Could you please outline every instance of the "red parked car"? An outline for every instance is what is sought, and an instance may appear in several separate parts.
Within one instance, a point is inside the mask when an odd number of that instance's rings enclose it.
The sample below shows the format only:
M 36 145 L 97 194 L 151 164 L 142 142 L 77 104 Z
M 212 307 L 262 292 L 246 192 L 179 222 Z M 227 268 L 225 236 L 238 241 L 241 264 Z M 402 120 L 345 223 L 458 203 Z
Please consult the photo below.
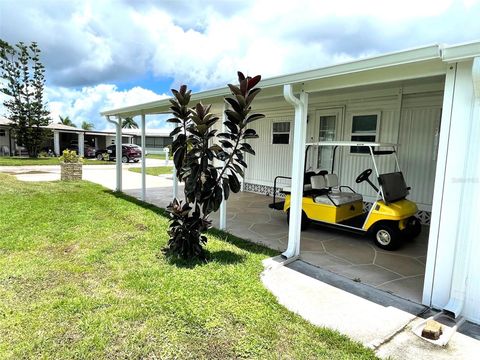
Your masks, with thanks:
M 141 148 L 137 145 L 133 144 L 122 144 L 122 162 L 127 163 L 130 161 L 136 162 L 140 161 L 142 154 Z M 107 153 L 109 156 L 109 160 L 116 160 L 116 145 L 110 145 L 106 149 L 98 150 L 97 149 L 95 157 L 99 160 L 103 160 L 103 154 Z

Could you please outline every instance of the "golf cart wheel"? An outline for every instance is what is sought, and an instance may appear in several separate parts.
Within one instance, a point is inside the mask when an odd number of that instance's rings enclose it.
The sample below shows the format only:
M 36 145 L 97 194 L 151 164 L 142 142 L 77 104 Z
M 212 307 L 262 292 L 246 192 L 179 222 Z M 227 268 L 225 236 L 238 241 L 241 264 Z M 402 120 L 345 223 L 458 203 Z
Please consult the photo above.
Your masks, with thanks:
M 122 156 L 122 163 L 128 163 L 129 162 L 129 158 L 126 156 Z
M 377 225 L 374 230 L 373 235 L 375 243 L 379 248 L 386 250 L 395 250 L 399 245 L 400 241 L 400 232 L 395 223 L 384 222 Z
M 96 155 L 96 159 L 100 161 L 101 160 L 103 160 L 103 154 L 100 153 Z
M 421 232 L 422 229 L 421 224 L 419 219 L 414 216 L 413 216 L 409 218 L 407 223 L 406 232 L 409 238 L 413 239 L 417 237 Z
M 301 227 L 301 231 L 302 231 L 306 230 L 309 226 L 311 221 L 310 220 L 304 211 L 302 211 Z M 287 223 L 289 226 L 290 210 L 291 209 L 288 209 L 287 212 Z

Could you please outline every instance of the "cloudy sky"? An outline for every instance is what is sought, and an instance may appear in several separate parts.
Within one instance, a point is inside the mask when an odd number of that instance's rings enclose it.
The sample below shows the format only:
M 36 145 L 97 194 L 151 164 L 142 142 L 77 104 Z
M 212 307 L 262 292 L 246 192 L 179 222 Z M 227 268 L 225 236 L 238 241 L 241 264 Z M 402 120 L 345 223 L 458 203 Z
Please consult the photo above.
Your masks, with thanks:
M 48 106 L 55 122 L 59 115 L 68 116 L 79 125 L 84 120 L 94 123 L 96 129 L 103 129 L 108 125 L 99 115 L 99 111 L 159 99 L 168 95 L 170 88 L 185 83 L 196 91 L 215 88 L 235 80 L 236 70 L 267 77 L 324 66 L 382 53 L 438 43 L 452 44 L 480 40 L 480 0 L 404 0 L 400 1 L 316 0 L 201 0 L 0 0 L 0 38 L 11 43 L 37 41 L 42 51 L 42 60 L 46 68 Z M 148 126 L 154 128 L 166 127 L 161 119 L 150 119 Z

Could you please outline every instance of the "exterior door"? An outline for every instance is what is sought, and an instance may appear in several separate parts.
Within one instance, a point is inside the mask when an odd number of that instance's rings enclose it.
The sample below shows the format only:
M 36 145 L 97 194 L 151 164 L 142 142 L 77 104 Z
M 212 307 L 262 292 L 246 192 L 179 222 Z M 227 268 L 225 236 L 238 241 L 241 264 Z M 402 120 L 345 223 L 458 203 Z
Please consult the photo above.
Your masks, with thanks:
M 316 111 L 314 120 L 309 122 L 307 130 L 307 143 L 314 143 L 322 141 L 331 141 L 338 140 L 339 128 L 343 112 L 341 108 L 335 108 Z M 311 147 L 307 154 L 307 171 L 327 170 L 330 172 L 332 167 L 333 153 L 333 147 Z M 336 159 L 340 158 L 337 153 Z M 335 168 L 338 168 L 337 163 Z

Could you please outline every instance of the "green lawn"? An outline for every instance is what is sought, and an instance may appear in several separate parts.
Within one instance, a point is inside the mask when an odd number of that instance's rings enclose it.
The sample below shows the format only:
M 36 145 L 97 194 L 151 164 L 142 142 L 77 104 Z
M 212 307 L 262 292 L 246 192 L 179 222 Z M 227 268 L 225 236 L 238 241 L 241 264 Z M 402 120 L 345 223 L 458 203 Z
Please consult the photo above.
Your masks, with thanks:
M 165 160 L 165 154 L 150 154 L 150 153 L 146 155 L 146 158 L 157 159 Z M 172 160 L 173 160 L 173 156 L 170 152 L 169 154 L 169 159 Z
M 48 165 L 59 165 L 59 161 L 57 157 L 37 158 L 15 157 L 0 157 L 0 166 L 13 166 Z M 84 162 L 85 165 L 103 165 L 108 164 L 113 165 L 113 162 L 105 161 L 101 161 L 90 159 L 85 159 Z
M 87 182 L 23 183 L 8 175 L 0 174 L 0 359 L 110 359 L 125 358 L 166 359 L 226 359 L 230 358 L 285 359 L 374 359 L 373 353 L 333 331 L 315 327 L 279 305 L 274 297 L 261 285 L 260 274 L 263 269 L 260 261 L 277 253 L 218 231 L 210 232 L 208 245 L 209 263 L 188 263 L 166 259 L 160 250 L 167 242 L 167 220 L 161 210 Z
M 146 174 L 148 175 L 152 175 L 157 176 L 163 174 L 172 174 L 172 167 L 170 166 L 161 166 L 157 167 L 146 167 Z M 138 173 L 141 173 L 141 168 L 129 168 L 129 172 L 130 171 Z

